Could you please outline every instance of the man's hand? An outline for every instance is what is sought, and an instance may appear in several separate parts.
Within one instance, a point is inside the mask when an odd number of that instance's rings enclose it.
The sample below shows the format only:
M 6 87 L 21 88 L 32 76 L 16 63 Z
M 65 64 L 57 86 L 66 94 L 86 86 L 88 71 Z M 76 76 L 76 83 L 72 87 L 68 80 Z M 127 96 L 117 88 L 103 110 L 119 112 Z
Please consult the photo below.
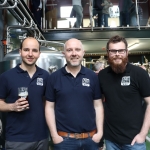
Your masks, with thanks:
M 38 8 L 37 11 L 40 11 L 41 9 L 42 8 Z
M 102 135 L 96 133 L 96 134 L 93 135 L 92 139 L 95 143 L 99 143 L 101 138 L 102 138 Z
M 29 105 L 28 101 L 24 98 L 19 98 L 21 99 L 16 100 L 16 102 L 12 104 L 12 111 L 16 111 L 17 112 L 23 111 L 27 109 L 29 109 Z
M 52 137 L 53 142 L 54 144 L 58 144 L 62 142 L 63 140 L 63 138 L 62 137 L 58 135 L 59 136 Z
M 146 137 L 142 135 L 140 133 L 136 135 L 132 141 L 131 145 L 134 145 L 136 143 L 144 143 L 146 138 Z

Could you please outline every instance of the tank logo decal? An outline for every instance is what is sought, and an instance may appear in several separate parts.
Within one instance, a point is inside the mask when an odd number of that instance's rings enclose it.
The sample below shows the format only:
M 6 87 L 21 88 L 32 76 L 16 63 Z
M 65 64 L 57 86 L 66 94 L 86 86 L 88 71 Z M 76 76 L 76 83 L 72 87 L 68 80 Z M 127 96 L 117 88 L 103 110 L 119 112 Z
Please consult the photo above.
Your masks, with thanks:
M 86 78 L 83 78 L 82 81 L 82 86 L 86 86 L 89 87 L 90 85 L 90 80 Z
M 43 78 L 37 78 L 37 85 L 43 86 Z
M 129 86 L 130 84 L 130 76 L 125 76 L 123 77 L 122 78 L 121 85 L 124 86 Z

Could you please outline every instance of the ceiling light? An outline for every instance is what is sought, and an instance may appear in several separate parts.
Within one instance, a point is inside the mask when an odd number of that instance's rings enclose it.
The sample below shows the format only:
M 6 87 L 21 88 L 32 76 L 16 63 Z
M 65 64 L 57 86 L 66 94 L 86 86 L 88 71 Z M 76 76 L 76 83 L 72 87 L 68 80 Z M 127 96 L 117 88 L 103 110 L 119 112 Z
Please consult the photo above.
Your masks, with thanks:
M 139 46 L 139 43 L 138 42 L 133 44 L 129 46 L 128 45 L 128 50 L 131 50 Z

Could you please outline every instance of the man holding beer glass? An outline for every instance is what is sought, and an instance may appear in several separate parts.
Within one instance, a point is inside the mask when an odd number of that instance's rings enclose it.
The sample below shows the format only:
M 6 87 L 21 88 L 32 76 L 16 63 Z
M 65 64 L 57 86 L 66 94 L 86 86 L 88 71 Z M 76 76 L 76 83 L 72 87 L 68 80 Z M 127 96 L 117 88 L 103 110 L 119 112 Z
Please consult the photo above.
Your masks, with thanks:
M 14 68 L 7 71 L 0 75 L 0 111 L 8 112 L 6 120 L 6 141 L 5 146 L 6 150 L 44 150 L 48 150 L 48 135 L 44 112 L 44 103 L 43 99 L 45 92 L 45 88 L 47 81 L 48 76 L 49 76 L 48 72 L 36 66 L 35 64 L 40 55 L 40 46 L 38 41 L 34 38 L 28 37 L 21 43 L 19 52 L 22 59 L 21 65 L 20 63 Z

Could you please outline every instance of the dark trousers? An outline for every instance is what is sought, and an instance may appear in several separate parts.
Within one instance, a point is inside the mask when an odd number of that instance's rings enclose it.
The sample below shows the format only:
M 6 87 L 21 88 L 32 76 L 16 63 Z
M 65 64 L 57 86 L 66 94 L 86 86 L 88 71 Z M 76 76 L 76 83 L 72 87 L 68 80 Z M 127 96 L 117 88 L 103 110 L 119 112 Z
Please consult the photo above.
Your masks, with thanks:
M 130 24 L 129 19 L 129 12 L 125 11 L 126 12 L 120 12 L 120 26 L 126 26 Z
M 102 21 L 102 17 L 103 13 L 102 15 L 102 10 L 94 9 L 93 7 L 93 16 L 98 15 L 98 18 L 94 20 L 95 26 L 96 27 L 101 27 L 102 23 L 103 25 Z
M 40 141 L 34 142 L 16 142 L 6 141 L 5 144 L 5 149 L 8 150 L 48 150 L 48 139 L 45 139 Z
M 32 11 L 35 19 L 40 27 L 41 27 L 41 22 L 42 14 L 42 10 L 37 10 L 37 8 L 33 8 L 35 7 L 33 5 Z

